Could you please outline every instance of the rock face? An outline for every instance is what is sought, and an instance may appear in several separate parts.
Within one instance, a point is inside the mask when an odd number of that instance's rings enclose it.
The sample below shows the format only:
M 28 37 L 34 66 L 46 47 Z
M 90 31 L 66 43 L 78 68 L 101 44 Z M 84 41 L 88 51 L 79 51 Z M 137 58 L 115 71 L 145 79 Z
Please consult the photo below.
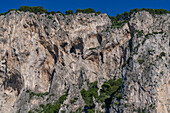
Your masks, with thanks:
M 141 11 L 133 15 L 129 22 L 122 27 L 113 29 L 111 21 L 106 14 L 94 15 L 96 14 L 86 14 L 60 15 L 62 14 L 48 15 L 44 14 L 38 15 L 28 12 L 11 12 L 4 16 L 0 16 L 0 113 L 26 113 L 32 109 L 35 113 L 41 104 L 55 103 L 66 92 L 68 93 L 66 98 L 61 105 L 59 112 L 65 111 L 66 113 L 75 112 L 79 109 L 83 109 L 86 104 L 81 94 L 81 90 L 84 89 L 88 90 L 88 84 L 97 81 L 98 88 L 101 89 L 102 84 L 106 81 L 113 78 L 122 78 L 122 85 L 121 90 L 122 98 L 118 101 L 112 98 L 112 103 L 108 109 L 102 107 L 103 103 L 95 102 L 95 99 L 93 98 L 95 106 L 95 112 L 122 112 L 126 113 L 139 112 L 162 113 L 170 113 L 170 87 L 169 62 L 170 18 L 170 14 L 153 16 L 147 12 Z M 98 95 L 100 95 L 100 91 L 98 89 Z M 70 101 L 74 99 L 76 101 Z

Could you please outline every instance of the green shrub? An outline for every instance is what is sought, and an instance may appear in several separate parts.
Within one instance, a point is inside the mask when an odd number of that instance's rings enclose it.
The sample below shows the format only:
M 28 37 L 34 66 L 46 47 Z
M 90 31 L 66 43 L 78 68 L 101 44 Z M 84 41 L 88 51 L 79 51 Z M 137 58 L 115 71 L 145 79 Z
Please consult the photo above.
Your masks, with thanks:
M 85 102 L 87 107 L 92 107 L 94 105 L 93 101 L 93 97 L 97 98 L 95 97 L 99 96 L 97 94 L 98 87 L 97 86 L 97 82 L 95 82 L 90 84 L 89 85 L 89 89 L 86 91 L 83 87 L 83 90 L 81 90 L 81 94 Z
M 55 11 L 51 11 L 51 14 L 54 15 L 55 13 Z
M 44 105 L 45 104 L 40 104 L 41 110 L 37 109 L 37 112 L 44 113 L 58 113 L 60 108 L 60 107 L 66 99 L 68 94 L 68 92 L 65 93 L 65 94 L 61 96 L 55 104 L 49 104 L 51 103 Z M 46 92 L 46 94 L 47 94 L 47 93 Z
M 88 9 L 78 9 L 77 8 L 76 13 L 95 13 L 95 10 L 91 8 L 86 8 Z M 98 11 L 98 13 L 99 13 L 99 12 Z
M 59 11 L 55 12 L 58 13 L 64 16 L 64 14 Z
M 73 10 L 68 10 L 64 13 L 66 13 L 66 15 L 73 14 Z
M 97 12 L 95 13 L 97 14 L 101 14 L 101 12 L 99 11 Z
M 26 90 L 26 93 L 29 93 L 29 99 L 31 99 L 35 96 L 41 97 L 45 96 L 49 94 L 48 92 L 42 93 L 35 93 L 30 90 Z
M 137 9 L 131 9 L 130 12 L 125 11 L 125 12 L 121 14 L 117 14 L 117 16 L 113 17 L 114 16 L 109 16 L 110 19 L 114 21 L 121 21 L 119 20 L 123 21 L 128 22 L 130 18 L 131 14 L 133 14 L 135 12 L 143 11 L 147 11 L 151 14 L 153 15 L 156 14 L 165 14 L 170 13 L 170 11 L 168 11 L 164 9 L 147 9 L 145 8 L 141 9 L 135 8 Z M 38 6 L 29 7 L 27 6 L 21 6 L 18 10 L 20 11 L 28 12 L 26 11 L 32 12 L 37 14 L 38 13 L 43 14 L 41 13 L 51 14 L 55 14 L 55 13 L 55 11 L 48 12 L 47 9 L 42 8 L 44 7 Z M 100 11 L 96 12 L 95 11 L 95 10 L 91 8 L 86 8 L 88 9 L 78 9 L 77 8 L 76 13 L 95 13 L 95 15 L 100 14 L 102 13 Z M 3 13 L 0 14 L 1 15 L 5 15 L 11 11 L 18 11 L 16 10 L 18 9 L 12 9 L 7 12 Z M 65 14 L 73 14 L 73 10 L 69 10 L 65 12 L 67 13 Z M 57 13 L 61 13 L 59 14 L 65 15 L 59 11 L 56 12 Z
M 103 84 L 102 87 L 102 89 L 100 91 L 100 95 L 97 101 L 103 102 L 107 99 L 111 97 L 111 95 L 115 93 L 120 89 L 122 81 L 121 77 L 120 79 L 116 80 L 111 79 Z M 116 97 L 116 95 L 112 95 L 115 97 Z
M 30 110 L 28 113 L 34 113 L 34 112 Z
M 138 60 L 139 64 L 142 64 L 144 61 L 144 59 L 140 59 Z
M 144 40 L 143 38 L 142 45 L 143 45 L 147 39 L 148 39 L 150 35 L 154 35 L 152 33 L 148 33 L 147 35 L 146 33 Z
M 121 85 L 122 83 L 122 79 L 121 78 L 117 80 L 111 79 L 108 81 L 104 82 L 102 86 L 101 85 L 102 89 L 100 91 L 100 95 L 98 96 L 97 90 L 98 92 L 97 82 L 91 83 L 89 85 L 89 89 L 86 91 L 85 89 L 81 90 L 81 94 L 86 104 L 86 108 L 87 106 L 90 110 L 94 108 L 93 97 L 95 98 L 97 102 L 102 103 L 106 103 L 102 106 L 108 107 L 109 105 L 109 108 L 113 97 L 114 98 L 115 98 L 119 100 L 122 99 L 122 95 L 118 92 L 120 92 Z
M 153 15 L 158 14 L 165 14 L 169 13 L 170 15 L 170 11 L 169 11 L 162 9 L 151 9 L 147 8 L 149 9 L 144 8 L 140 9 L 136 8 L 137 9 L 131 9 L 130 12 L 125 11 L 125 12 L 121 14 L 117 14 L 117 16 L 110 16 L 108 17 L 112 20 L 113 26 L 112 24 L 112 28 L 118 27 L 118 28 L 123 26 L 125 23 L 129 22 L 130 19 L 132 14 L 140 11 L 146 11 Z M 139 35 L 141 35 L 140 33 Z
M 143 30 L 140 31 L 136 30 L 137 34 L 137 36 L 136 34 L 137 38 L 143 36 Z
M 29 7 L 27 6 L 22 6 L 17 10 L 22 11 L 27 12 L 27 11 L 35 13 L 35 14 L 40 13 L 40 14 L 44 13 L 48 13 L 47 9 L 42 8 L 44 7 L 38 6 Z
M 118 28 L 122 27 L 125 23 L 128 23 L 128 21 L 124 20 L 120 21 L 112 21 L 112 25 L 111 28 Z
M 100 46 L 96 46 L 98 47 L 89 48 L 89 50 L 94 50 L 100 48 Z
M 102 86 L 103 92 L 107 92 L 111 90 L 111 85 L 108 83 L 104 83 Z
M 10 9 L 8 12 L 2 13 L 0 15 L 6 15 L 7 14 L 11 11 L 19 11 L 28 12 L 26 11 L 31 12 L 32 12 L 36 14 L 38 13 L 43 14 L 41 13 L 51 14 L 55 14 L 55 11 L 48 12 L 47 9 L 42 8 L 44 7 L 39 6 L 35 6 L 31 7 L 27 6 L 22 6 L 18 9 Z
M 88 109 L 88 113 L 95 113 L 95 110 L 93 109 Z
M 142 46 L 144 44 L 147 39 L 146 37 L 145 37 L 142 42 Z
M 119 106 L 119 102 L 114 102 L 115 105 Z
M 48 16 L 49 20 L 50 19 L 54 18 L 52 16 Z
M 160 55 L 161 56 L 166 56 L 166 53 L 165 52 L 161 52 Z
M 79 99 L 77 97 L 72 100 L 70 100 L 71 105 L 72 104 L 74 103 Z
M 26 94 L 27 93 L 31 92 L 31 90 L 26 90 Z
M 8 12 L 2 13 L 0 15 L 1 16 L 2 15 L 6 15 L 7 14 L 11 11 L 17 11 L 17 9 L 11 9 L 7 11 Z

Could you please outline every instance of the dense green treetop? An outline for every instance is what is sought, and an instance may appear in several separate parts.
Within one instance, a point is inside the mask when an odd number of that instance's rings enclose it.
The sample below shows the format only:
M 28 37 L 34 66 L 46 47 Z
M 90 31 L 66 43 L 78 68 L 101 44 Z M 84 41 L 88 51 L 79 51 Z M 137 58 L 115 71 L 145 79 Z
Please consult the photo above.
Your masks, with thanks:
M 67 10 L 65 13 L 67 15 L 75 13 L 72 11 L 74 10 Z

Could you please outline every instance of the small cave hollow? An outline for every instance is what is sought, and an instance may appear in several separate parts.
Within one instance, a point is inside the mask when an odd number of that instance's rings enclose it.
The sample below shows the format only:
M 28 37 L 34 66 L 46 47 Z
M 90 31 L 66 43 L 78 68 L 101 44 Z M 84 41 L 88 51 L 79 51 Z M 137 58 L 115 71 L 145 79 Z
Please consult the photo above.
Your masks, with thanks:
M 101 60 L 102 63 L 104 63 L 103 58 L 103 54 L 104 53 L 100 52 Z
M 3 84 L 4 84 L 4 88 L 7 89 L 10 87 L 14 90 L 17 91 L 17 95 L 21 94 L 20 93 L 20 92 L 24 86 L 24 78 L 23 80 L 22 76 L 19 71 L 14 69 L 14 71 L 13 69 L 10 76 L 5 78 L 5 80 Z
M 78 54 L 76 53 L 76 49 L 79 49 L 80 51 L 80 53 L 78 53 L 79 55 L 83 55 L 83 48 L 84 50 L 83 42 L 82 38 L 78 37 L 73 43 L 71 49 L 70 48 L 70 53 L 73 53 Z
M 55 63 L 57 63 L 58 57 L 58 48 L 55 44 L 54 46 L 55 56 Z
M 66 41 L 64 44 L 63 42 L 60 46 L 64 49 L 68 44 Z
M 102 36 L 98 34 L 97 37 L 99 43 L 101 46 L 102 40 Z
M 74 46 L 72 46 L 70 50 L 70 53 L 72 53 L 76 54 L 76 50 Z
M 57 63 L 58 53 L 58 47 L 54 45 L 54 47 L 50 46 L 47 46 L 47 49 L 53 58 L 54 60 L 55 65 Z M 54 49 L 54 50 L 53 51 L 53 49 Z
M 75 40 L 74 44 L 75 48 L 80 50 L 82 56 L 84 47 L 83 45 L 83 41 L 82 38 L 78 37 L 77 40 Z

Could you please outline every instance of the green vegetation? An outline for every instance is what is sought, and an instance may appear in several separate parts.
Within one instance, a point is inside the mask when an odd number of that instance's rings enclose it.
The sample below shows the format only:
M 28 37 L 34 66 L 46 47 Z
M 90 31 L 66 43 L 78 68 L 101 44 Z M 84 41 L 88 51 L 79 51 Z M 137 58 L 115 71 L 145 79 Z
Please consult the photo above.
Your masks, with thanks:
M 101 14 L 101 12 L 99 11 L 94 14 L 98 15 L 96 14 Z
M 29 7 L 27 6 L 22 6 L 17 10 L 22 11 L 27 12 L 27 11 L 35 13 L 35 14 L 40 13 L 40 14 L 44 13 L 48 13 L 47 9 L 42 8 L 44 7 L 38 6 Z
M 50 19 L 54 18 L 52 16 L 48 16 L 49 20 Z
M 11 11 L 18 11 L 15 9 L 11 9 L 7 11 L 8 12 L 2 13 L 0 15 L 1 16 L 2 15 L 6 15 L 7 14 Z
M 161 58 L 162 56 L 166 56 L 166 53 L 165 52 L 161 52 L 160 54 Z
M 78 9 L 76 10 L 76 14 L 79 13 L 87 13 L 87 14 L 91 13 L 95 13 L 96 16 L 102 13 L 99 11 L 96 12 L 95 10 L 91 8 L 86 8 L 88 9 Z
M 141 11 L 147 11 L 151 14 L 153 15 L 156 14 L 165 14 L 169 13 L 170 15 L 170 11 L 168 11 L 164 9 L 151 9 L 147 8 L 149 9 L 144 8 L 140 9 L 136 8 L 137 9 L 131 9 L 130 12 L 125 11 L 125 12 L 121 14 L 117 14 L 117 16 L 113 17 L 114 16 L 109 16 L 109 17 L 112 21 L 113 24 L 112 27 L 118 27 L 118 28 L 122 26 L 129 21 L 130 18 L 133 13 Z M 5 15 L 9 13 L 11 11 L 21 11 L 28 12 L 26 11 L 32 12 L 36 14 L 38 13 L 42 14 L 43 13 L 48 14 L 52 14 L 52 15 L 56 13 L 61 13 L 59 14 L 65 15 L 59 11 L 55 12 L 55 11 L 48 12 L 47 9 L 42 8 L 44 7 L 38 6 L 31 6 L 33 7 L 26 6 L 22 6 L 18 9 L 10 9 L 8 12 L 2 13 L 0 15 Z M 86 8 L 88 9 L 78 9 L 77 8 L 76 13 L 95 13 L 95 15 L 101 14 L 101 12 L 100 11 L 96 12 L 95 10 L 91 8 Z M 74 14 L 73 10 L 69 10 L 65 12 L 66 15 L 70 14 Z
M 148 52 L 153 53 L 151 52 L 155 52 L 155 50 L 148 50 Z
M 130 12 L 125 11 L 125 12 L 121 14 L 117 14 L 117 16 L 116 17 L 110 16 L 109 16 L 111 19 L 116 21 L 121 20 L 129 20 L 131 15 L 131 14 L 136 13 L 140 11 L 146 11 L 153 15 L 156 14 L 165 14 L 169 13 L 170 15 L 170 11 L 168 11 L 164 9 L 154 9 L 146 8 L 148 9 L 144 8 L 140 9 L 136 8 L 135 9 L 131 9 Z
M 45 104 L 40 104 L 40 108 L 42 109 L 37 109 L 34 111 L 37 111 L 39 113 L 58 113 L 60 108 L 60 107 L 66 99 L 68 94 L 68 92 L 65 93 L 65 94 L 61 96 L 55 104 L 51 104 L 43 105 Z
M 108 81 L 104 82 L 103 86 L 102 84 L 102 89 L 100 89 L 100 95 L 98 95 L 97 90 L 98 92 L 97 82 L 91 83 L 89 85 L 89 89 L 87 90 L 83 89 L 82 91 L 81 89 L 81 94 L 86 104 L 85 108 L 88 109 L 88 112 L 92 112 L 94 113 L 94 108 L 95 106 L 93 102 L 93 98 L 95 98 L 96 101 L 100 103 L 105 103 L 105 105 L 103 105 L 103 107 L 110 108 L 111 102 L 113 98 L 116 98 L 118 100 L 122 99 L 122 96 L 120 92 L 122 80 L 121 78 L 117 79 L 119 80 L 111 79 Z
M 90 8 L 86 8 L 88 9 L 78 9 L 77 8 L 76 13 L 96 13 L 94 9 Z
M 139 107 L 137 111 L 137 113 L 146 113 L 144 109 L 143 110 Z
M 153 32 L 153 34 L 163 34 L 163 31 L 159 32 Z
M 71 105 L 72 104 L 74 103 L 79 99 L 77 97 L 72 100 L 70 100 Z
M 143 38 L 142 45 L 143 45 L 147 39 L 148 39 L 150 35 L 154 35 L 152 33 L 148 33 L 147 35 L 146 33 L 144 40 Z
M 64 13 L 67 15 L 75 13 L 73 11 L 73 10 L 69 10 Z
M 142 64 L 144 61 L 144 59 L 140 59 L 138 60 L 139 64 Z
M 118 28 L 122 27 L 125 23 L 129 23 L 128 22 L 127 20 L 122 20 L 124 21 L 112 21 L 112 25 L 111 28 Z
M 98 99 L 97 100 L 97 101 L 102 103 L 103 102 L 104 102 L 108 99 L 112 97 L 112 98 L 116 98 L 115 97 L 119 99 L 121 99 L 121 96 L 119 94 L 115 95 L 113 95 L 117 93 L 115 92 L 119 92 L 118 91 L 121 87 L 122 79 L 120 78 L 117 80 L 111 79 L 103 84 L 102 87 L 102 89 L 100 91 L 100 95 Z
M 28 113 L 34 113 L 34 112 L 30 110 Z
M 160 55 L 157 55 L 158 58 L 162 59 L 163 56 L 166 56 L 166 53 L 165 52 L 161 52 Z
M 138 30 L 134 31 L 138 34 L 136 34 L 137 38 L 143 36 L 143 30 L 139 31 Z
M 150 35 L 159 34 L 163 34 L 163 31 L 159 32 L 155 32 L 146 34 L 144 40 L 142 42 L 142 46 L 144 44 L 147 39 L 148 39 Z
M 97 81 L 93 83 L 90 83 L 89 85 L 89 89 L 86 91 L 83 87 L 83 90 L 81 90 L 81 94 L 86 104 L 86 107 L 93 108 L 94 107 L 93 98 L 93 97 L 97 98 L 98 97 L 97 90 L 98 92 Z
M 42 93 L 35 93 L 30 91 L 32 90 L 27 90 L 26 93 L 29 93 L 29 98 L 31 99 L 35 96 L 41 97 L 45 96 L 49 94 L 48 92 Z
M 100 48 L 100 46 L 96 46 L 98 47 L 89 48 L 89 50 L 94 50 Z
M 154 35 L 151 33 L 149 33 L 144 36 L 147 38 L 151 35 Z
M 125 11 L 125 12 L 121 14 L 117 14 L 117 16 L 109 16 L 109 17 L 112 21 L 112 28 L 118 28 L 122 27 L 125 23 L 128 23 L 130 19 L 132 14 L 140 11 L 146 11 L 153 15 L 158 14 L 165 14 L 169 13 L 170 15 L 170 11 L 168 11 L 164 9 L 151 9 L 147 8 L 149 9 L 144 8 L 140 9 L 136 8 L 137 9 L 131 9 L 130 12 Z
M 114 104 L 118 106 L 119 106 L 119 102 L 115 102 Z
M 82 113 L 83 111 L 81 107 L 79 108 L 74 112 L 71 111 L 71 113 Z
M 37 14 L 38 13 L 42 14 L 43 13 L 48 14 L 52 14 L 52 15 L 56 13 L 61 13 L 62 15 L 62 13 L 58 11 L 58 12 L 53 11 L 49 12 L 48 13 L 47 9 L 42 8 L 44 7 L 38 6 L 29 7 L 27 6 L 22 6 L 18 9 L 12 9 L 7 12 L 3 13 L 0 14 L 1 15 L 5 15 L 9 13 L 11 11 L 19 11 L 28 12 L 26 11 L 31 12 Z
M 65 15 L 59 11 L 55 12 L 55 11 L 48 12 L 47 9 L 42 8 L 44 7 L 39 6 L 35 6 L 31 7 L 27 6 L 22 6 L 18 9 L 10 9 L 8 12 L 2 13 L 0 15 L 5 15 L 9 13 L 11 11 L 16 11 L 31 12 L 36 14 L 41 13 L 39 14 L 45 13 L 46 14 L 50 14 L 54 15 L 55 13 L 59 13 L 63 15 Z M 76 14 L 79 13 L 95 13 L 95 15 L 101 14 L 101 12 L 100 11 L 96 12 L 95 10 L 91 8 L 86 8 L 88 9 L 78 9 L 76 10 Z M 65 11 L 66 16 L 67 15 L 72 14 L 74 14 L 73 10 L 69 10 Z

